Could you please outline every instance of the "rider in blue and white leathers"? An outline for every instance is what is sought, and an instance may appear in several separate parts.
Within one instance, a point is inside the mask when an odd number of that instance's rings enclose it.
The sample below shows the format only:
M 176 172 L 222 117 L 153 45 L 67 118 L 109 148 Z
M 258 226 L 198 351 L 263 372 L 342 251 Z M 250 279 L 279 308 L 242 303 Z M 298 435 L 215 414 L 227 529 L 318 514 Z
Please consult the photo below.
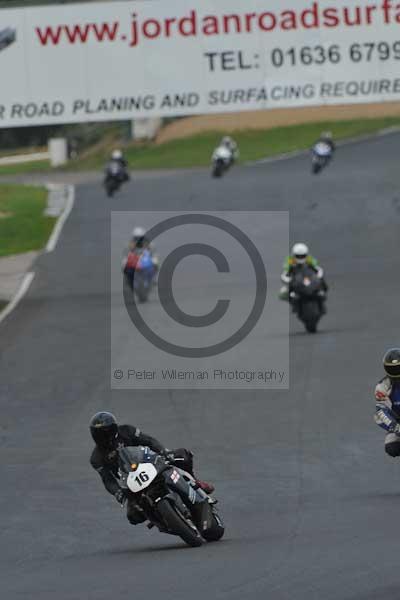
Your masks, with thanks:
M 383 363 L 386 375 L 383 379 L 379 381 L 375 389 L 376 406 L 376 410 L 374 418 L 376 423 L 387 432 L 385 440 L 385 450 L 387 454 L 393 457 L 400 457 L 400 348 L 390 349 L 384 356 Z

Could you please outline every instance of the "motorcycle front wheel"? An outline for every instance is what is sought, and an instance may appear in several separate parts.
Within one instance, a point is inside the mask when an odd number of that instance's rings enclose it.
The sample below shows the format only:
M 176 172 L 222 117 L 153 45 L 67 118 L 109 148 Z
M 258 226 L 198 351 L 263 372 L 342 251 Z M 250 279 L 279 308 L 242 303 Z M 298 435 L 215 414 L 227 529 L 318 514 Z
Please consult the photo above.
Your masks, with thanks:
M 313 302 L 308 302 L 303 305 L 301 311 L 301 318 L 308 333 L 317 333 L 317 325 L 321 315 L 319 305 L 317 301 L 311 301 Z
M 210 528 L 203 532 L 203 537 L 206 541 L 211 542 L 220 540 L 224 536 L 225 529 L 221 519 L 217 513 L 213 510 L 212 525 Z
M 112 197 L 119 186 L 115 184 L 112 180 L 108 180 L 110 181 L 106 181 L 105 186 L 106 192 L 108 197 Z
M 135 287 L 135 292 L 140 303 L 144 303 L 148 301 L 149 290 L 142 282 Z
M 168 499 L 160 500 L 157 505 L 157 510 L 165 524 L 167 525 L 168 530 L 178 536 L 188 545 L 192 547 L 198 547 L 202 545 L 202 537 L 194 525 L 190 525 L 183 515 L 175 508 Z
M 320 162 L 316 161 L 312 163 L 312 173 L 315 174 L 319 174 L 322 169 L 322 165 Z

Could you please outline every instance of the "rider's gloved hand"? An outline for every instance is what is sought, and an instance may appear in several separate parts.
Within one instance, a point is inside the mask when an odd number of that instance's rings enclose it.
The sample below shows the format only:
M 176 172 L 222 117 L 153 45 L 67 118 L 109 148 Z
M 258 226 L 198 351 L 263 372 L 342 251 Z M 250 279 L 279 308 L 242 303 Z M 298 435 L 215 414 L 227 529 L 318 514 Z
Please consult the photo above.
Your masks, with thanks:
M 394 432 L 395 434 L 400 436 L 400 424 L 398 424 L 400 423 L 396 424 L 393 430 L 393 434 Z
M 122 505 L 123 507 L 127 499 L 127 494 L 125 490 L 121 488 L 117 490 L 117 491 L 114 495 L 118 503 Z
M 172 451 L 168 449 L 164 449 L 160 454 L 166 459 L 172 461 L 175 459 L 174 455 Z

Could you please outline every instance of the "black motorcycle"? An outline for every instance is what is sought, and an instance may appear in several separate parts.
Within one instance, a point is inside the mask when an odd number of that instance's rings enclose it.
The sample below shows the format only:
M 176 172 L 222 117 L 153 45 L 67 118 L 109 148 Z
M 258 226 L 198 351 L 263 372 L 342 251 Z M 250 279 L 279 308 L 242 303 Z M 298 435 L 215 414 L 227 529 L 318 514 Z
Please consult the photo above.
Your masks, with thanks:
M 296 269 L 292 276 L 290 287 L 290 301 L 294 310 L 299 318 L 304 324 L 306 329 L 309 333 L 316 333 L 318 323 L 323 313 L 322 306 L 324 299 L 325 293 L 322 280 L 318 276 L 314 269 L 307 265 L 303 265 Z
M 106 169 L 104 181 L 104 186 L 106 190 L 108 197 L 112 197 L 116 191 L 120 188 L 123 183 L 129 180 L 129 175 L 125 168 L 117 161 L 112 161 L 107 165 Z
M 127 447 L 119 449 L 119 473 L 122 487 L 126 489 L 129 495 L 143 511 L 148 521 L 148 528 L 157 527 L 160 532 L 178 536 L 188 545 L 194 547 L 200 546 L 204 540 L 209 542 L 219 540 L 224 535 L 224 525 L 215 508 L 216 501 L 199 488 L 196 482 L 190 474 L 177 467 L 173 463 L 173 457 L 167 458 L 154 452 L 147 447 Z
M 313 174 L 317 174 L 321 172 L 329 163 L 332 158 L 332 149 L 329 145 L 324 142 L 319 142 L 312 148 L 312 164 L 311 166 Z

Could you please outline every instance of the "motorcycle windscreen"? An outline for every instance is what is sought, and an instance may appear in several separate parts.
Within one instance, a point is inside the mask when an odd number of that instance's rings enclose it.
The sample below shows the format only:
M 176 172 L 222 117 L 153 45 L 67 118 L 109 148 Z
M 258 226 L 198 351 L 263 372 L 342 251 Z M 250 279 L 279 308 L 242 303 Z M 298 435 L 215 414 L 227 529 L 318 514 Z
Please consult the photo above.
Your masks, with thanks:
M 320 281 L 315 272 L 309 265 L 305 265 L 301 268 L 297 269 L 293 279 L 292 287 L 295 292 L 301 295 L 309 296 L 314 294 L 319 291 L 321 285 Z
M 314 152 L 318 155 L 324 157 L 329 156 L 331 153 L 331 149 L 329 145 L 324 143 L 319 143 L 314 146 Z
M 137 447 L 123 447 L 118 451 L 119 455 L 119 461 L 121 470 L 129 474 L 132 469 L 132 465 L 137 465 L 144 461 L 144 448 L 139 446 Z

